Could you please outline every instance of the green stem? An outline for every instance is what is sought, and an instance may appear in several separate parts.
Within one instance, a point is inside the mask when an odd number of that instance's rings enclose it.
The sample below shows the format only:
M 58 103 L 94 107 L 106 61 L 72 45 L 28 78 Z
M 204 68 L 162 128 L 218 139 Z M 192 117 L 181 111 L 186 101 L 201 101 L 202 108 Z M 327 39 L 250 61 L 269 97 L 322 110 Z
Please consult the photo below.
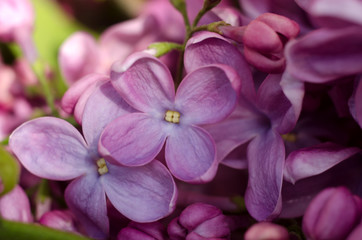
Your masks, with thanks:
M 48 81 L 45 75 L 44 66 L 41 61 L 36 61 L 33 65 L 33 69 L 36 74 L 42 88 L 45 99 L 47 104 L 51 110 L 51 115 L 54 116 L 59 117 L 59 114 L 56 108 L 54 103 L 55 101 Z
M 18 222 L 11 221 L 0 219 L 0 239 L 17 240 L 90 240 L 92 239 L 83 236 L 68 232 L 66 232 L 50 228 L 35 224 L 29 224 Z

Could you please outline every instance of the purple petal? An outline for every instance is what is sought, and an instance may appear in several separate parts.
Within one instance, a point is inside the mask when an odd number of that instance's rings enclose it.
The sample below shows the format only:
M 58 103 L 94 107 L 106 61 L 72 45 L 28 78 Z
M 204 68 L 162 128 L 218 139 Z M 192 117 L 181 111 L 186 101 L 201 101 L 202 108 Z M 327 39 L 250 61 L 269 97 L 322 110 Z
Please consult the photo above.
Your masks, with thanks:
M 259 88 L 257 94 L 258 101 L 257 103 L 259 107 L 270 119 L 271 123 L 273 127 L 277 128 L 279 133 L 286 133 L 292 130 L 294 127 L 297 119 L 294 116 L 293 106 L 285 95 L 281 88 L 280 83 L 281 75 L 269 74 L 263 82 Z
M 362 66 L 358 63 L 362 61 L 362 48 L 360 43 L 362 40 L 362 33 L 360 27 L 345 27 L 347 28 L 333 29 L 321 29 L 313 31 L 297 40 L 292 40 L 286 45 L 285 54 L 288 63 L 287 66 L 287 71 L 299 80 L 315 83 L 322 83 L 334 80 L 341 77 L 352 75 L 362 72 Z
M 236 70 L 240 78 L 241 84 L 242 85 L 241 92 L 246 96 L 253 98 L 255 97 L 255 90 L 250 68 L 240 51 L 229 41 L 217 34 L 209 32 L 201 33 L 192 38 L 187 42 L 184 60 L 186 72 L 190 72 L 195 70 L 200 67 L 212 64 L 224 64 L 230 66 Z
M 218 123 L 210 125 L 206 125 L 205 128 L 212 136 L 216 144 L 217 154 L 217 158 L 219 162 L 221 161 L 234 149 L 250 140 L 257 135 L 257 134 L 265 129 L 264 122 L 268 122 L 268 119 L 264 116 L 250 103 L 241 96 L 238 104 L 235 109 L 227 119 Z
M 97 68 L 100 64 L 100 55 L 97 44 L 94 38 L 89 34 L 85 32 L 76 32 L 67 39 L 61 46 L 59 52 L 59 61 L 61 72 L 68 84 L 72 84 L 79 79 L 87 74 L 97 72 Z
M 100 180 L 99 182 L 98 172 L 94 171 L 75 180 L 70 183 L 67 188 L 65 192 L 65 199 L 70 209 L 81 223 L 90 237 L 98 239 L 106 239 L 109 232 L 109 221 L 107 215 L 106 197 Z
M 80 79 L 67 90 L 62 99 L 61 102 L 62 109 L 66 112 L 70 114 L 74 114 L 75 117 L 78 123 L 81 123 L 82 121 L 83 112 L 85 104 L 88 99 L 89 95 L 93 92 L 95 87 L 99 84 L 103 82 L 109 81 L 109 77 L 105 75 L 97 74 L 90 74 Z
M 210 135 L 203 129 L 195 126 L 189 127 L 182 127 L 176 126 L 168 138 L 166 142 L 165 156 L 168 168 L 175 177 L 183 181 L 190 182 L 208 182 L 214 178 L 218 166 L 215 154 L 215 145 Z
M 111 78 L 113 86 L 130 105 L 136 109 L 145 112 L 153 113 L 152 114 L 165 111 L 165 108 L 169 108 L 174 100 L 175 93 L 174 89 L 174 85 L 171 74 L 166 66 L 158 59 L 146 53 L 139 52 L 132 55 L 123 63 L 117 62 L 112 66 Z
M 284 179 L 292 183 L 304 178 L 317 175 L 327 170 L 355 154 L 361 151 L 359 148 L 349 147 L 349 148 L 341 146 L 337 144 L 331 143 L 323 143 L 312 147 L 300 149 L 289 154 L 286 160 L 285 167 L 284 175 Z
M 15 130 L 10 137 L 9 144 L 11 149 L 26 169 L 27 168 L 33 174 L 43 178 L 55 180 L 69 180 L 84 174 L 90 167 L 90 160 L 86 144 L 81 134 L 69 123 L 61 119 L 50 117 L 43 117 L 25 123 Z
M 108 164 L 109 174 L 104 174 L 101 180 L 107 196 L 115 208 L 128 218 L 137 222 L 151 222 L 162 218 L 168 215 L 174 210 L 177 197 L 177 189 L 172 177 L 166 167 L 157 161 L 153 161 L 146 165 L 138 167 L 124 167 Z
M 237 101 L 237 94 L 231 84 L 238 86 L 240 82 L 234 70 L 222 65 L 210 65 L 208 66 L 199 68 L 189 74 L 184 78 L 179 87 L 176 94 L 175 107 L 179 109 L 181 114 L 180 121 L 184 124 L 203 124 L 214 123 L 223 120 L 231 113 L 235 106 Z
M 253 140 L 250 143 L 248 147 L 248 160 L 249 176 L 248 187 L 245 196 L 245 204 L 250 214 L 258 221 L 272 219 L 276 217 L 281 212 L 281 191 L 283 176 L 283 172 L 285 157 L 285 151 L 282 138 L 275 131 L 271 130 L 263 134 L 258 136 Z
M 98 153 L 98 143 L 102 131 L 106 125 L 118 117 L 135 111 L 135 110 L 126 103 L 120 96 L 117 91 L 113 87 L 109 80 L 108 82 L 96 87 L 90 96 L 89 96 L 84 109 L 82 124 L 83 133 L 86 140 L 89 146 L 89 149 L 94 150 Z
M 353 117 L 358 123 L 361 128 L 362 128 L 362 81 L 360 76 L 359 78 L 356 82 L 356 84 L 354 92 L 350 99 L 348 103 L 350 111 Z
M 115 164 L 120 164 L 128 166 L 138 166 L 143 165 L 153 160 L 162 148 L 166 138 L 166 133 L 163 129 L 162 122 L 149 116 L 149 115 L 142 113 L 132 113 L 118 118 L 109 124 L 107 126 L 101 136 L 99 144 L 99 151 L 104 156 L 111 156 L 108 160 Z

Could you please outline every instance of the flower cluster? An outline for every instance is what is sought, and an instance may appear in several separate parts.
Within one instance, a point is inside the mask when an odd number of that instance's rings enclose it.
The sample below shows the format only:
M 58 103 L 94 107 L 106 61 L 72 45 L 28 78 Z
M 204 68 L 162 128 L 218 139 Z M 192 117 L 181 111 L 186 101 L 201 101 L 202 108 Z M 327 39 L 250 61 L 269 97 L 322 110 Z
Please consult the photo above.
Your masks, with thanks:
M 25 236 L 29 239 L 42 239 L 42 235 L 65 239 L 156 239 L 160 240 L 233 239 L 359 239 L 362 235 L 361 149 L 362 104 L 362 39 L 361 2 L 357 0 L 282 1 L 278 0 L 251 1 L 205 0 L 152 0 L 140 3 L 127 17 L 100 30 L 90 24 L 81 27 L 77 10 L 79 6 L 103 17 L 102 8 L 119 1 L 82 1 L 2 0 L 0 4 L 0 141 L 0 239 Z M 59 23 L 62 29 L 72 29 L 62 37 L 43 42 L 47 37 L 32 31 L 48 25 L 43 34 L 53 30 L 53 24 L 46 24 L 46 17 Z M 125 11 L 126 1 L 120 1 L 122 7 L 108 6 L 108 12 Z M 57 56 L 46 53 L 57 51 Z M 44 17 L 35 23 L 38 15 Z

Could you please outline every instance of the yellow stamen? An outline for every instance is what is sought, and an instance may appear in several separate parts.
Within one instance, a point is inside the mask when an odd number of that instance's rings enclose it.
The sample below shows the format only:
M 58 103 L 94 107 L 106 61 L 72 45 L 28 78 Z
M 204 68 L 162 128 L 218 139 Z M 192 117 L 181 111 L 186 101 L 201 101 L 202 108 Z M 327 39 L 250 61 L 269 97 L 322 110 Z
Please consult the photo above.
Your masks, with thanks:
M 165 114 L 165 115 L 164 119 L 168 122 L 173 123 L 179 123 L 180 121 L 180 113 L 176 111 L 168 110 L 167 110 Z
M 282 137 L 283 140 L 289 142 L 296 142 L 297 140 L 297 135 L 292 133 L 287 133 L 289 134 L 283 134 Z
M 106 173 L 108 173 L 108 169 L 105 161 L 102 157 L 101 159 L 97 160 L 96 164 L 97 164 L 98 168 L 98 172 L 101 176 L 102 175 Z

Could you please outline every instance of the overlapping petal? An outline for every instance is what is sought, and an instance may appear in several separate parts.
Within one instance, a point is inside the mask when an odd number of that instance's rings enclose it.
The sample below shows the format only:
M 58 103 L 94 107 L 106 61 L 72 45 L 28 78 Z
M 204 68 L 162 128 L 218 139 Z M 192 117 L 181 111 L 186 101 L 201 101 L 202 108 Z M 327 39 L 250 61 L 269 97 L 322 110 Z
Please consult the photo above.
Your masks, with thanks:
M 144 113 L 134 113 L 122 116 L 114 120 L 114 121 L 107 125 L 102 134 L 99 144 L 99 151 L 104 156 L 109 156 L 111 157 L 106 159 L 115 164 L 120 164 L 128 166 L 138 166 L 143 165 L 153 160 L 160 151 L 166 139 L 166 133 L 163 129 L 159 119 L 155 119 Z
M 156 160 L 146 165 L 138 167 L 127 167 L 117 166 L 109 164 L 108 166 L 110 174 L 106 174 L 101 177 L 102 183 L 107 196 L 116 209 L 128 218 L 137 222 L 151 222 L 162 218 L 168 215 L 174 210 L 177 197 L 177 189 L 172 177 L 166 167 Z
M 90 168 L 89 164 L 90 160 L 86 144 L 81 134 L 69 123 L 61 119 L 50 117 L 43 117 L 25 123 L 19 127 L 11 134 L 9 142 L 10 147 L 14 153 L 25 167 L 32 173 L 40 177 L 55 180 L 70 180 L 83 174 Z
M 175 93 L 174 89 L 174 85 L 171 74 L 166 66 L 156 58 L 148 54 L 140 52 L 132 55 L 123 63 L 117 62 L 112 66 L 111 79 L 112 83 L 115 88 L 128 103 L 137 110 L 154 114 L 164 113 L 165 109 L 170 108 L 171 104 L 174 100 Z
M 208 182 L 215 176 L 217 168 L 217 160 L 215 154 L 215 144 L 210 135 L 204 129 L 194 126 L 177 126 L 173 129 L 173 133 L 168 136 L 166 144 L 165 154 L 167 165 L 173 175 L 179 179 L 188 182 Z
M 98 154 L 98 143 L 102 131 L 106 126 L 109 123 L 118 117 L 129 113 L 135 111 L 132 107 L 127 104 L 120 96 L 117 91 L 113 87 L 109 81 L 97 87 L 89 97 L 84 108 L 83 118 L 82 123 L 82 127 L 84 136 L 88 144 L 90 150 L 96 151 Z
M 283 172 L 285 157 L 285 150 L 283 141 L 279 134 L 272 130 L 270 130 L 258 136 L 249 143 L 248 150 L 248 163 L 249 177 L 248 186 L 245 195 L 245 204 L 250 214 L 256 219 L 260 221 L 274 218 L 281 212 L 281 192 L 283 176 Z
M 232 85 L 233 84 L 237 86 L 240 84 L 239 79 L 235 71 L 231 68 L 224 65 L 210 65 L 208 66 L 199 68 L 189 74 L 184 78 L 179 87 L 176 94 L 175 104 L 176 108 L 180 110 L 181 115 L 180 122 L 184 124 L 203 124 L 214 123 L 224 119 L 231 113 L 235 106 L 237 101 L 237 94 Z
M 284 179 L 292 183 L 304 178 L 317 175 L 329 169 L 344 160 L 361 151 L 359 148 L 351 147 L 345 147 L 332 143 L 328 142 L 320 144 L 307 148 L 305 148 L 295 151 L 288 155 L 285 165 Z
M 297 40 L 292 40 L 286 45 L 285 54 L 288 63 L 287 66 L 287 71 L 298 80 L 315 83 L 323 83 L 334 80 L 338 78 L 355 74 L 360 73 L 362 69 L 361 65 L 359 64 L 362 60 L 362 47 L 360 43 L 362 40 L 362 34 L 361 27 L 354 26 L 337 29 L 330 29 L 324 28 L 313 31 L 302 37 Z
M 65 199 L 68 205 L 68 206 L 81 222 L 86 231 L 90 237 L 97 239 L 106 239 L 109 232 L 109 221 L 107 216 L 106 197 L 103 187 L 101 183 L 98 178 L 98 173 L 95 171 L 91 173 L 80 177 L 70 183 L 67 188 L 65 192 Z
M 246 96 L 253 98 L 255 97 L 255 90 L 250 68 L 246 62 L 243 56 L 236 46 L 234 46 L 231 42 L 217 34 L 209 32 L 201 33 L 193 37 L 187 42 L 184 59 L 185 68 L 188 73 L 195 70 L 200 67 L 212 64 L 225 64 L 234 68 L 239 75 L 242 87 L 241 88 L 241 92 Z

